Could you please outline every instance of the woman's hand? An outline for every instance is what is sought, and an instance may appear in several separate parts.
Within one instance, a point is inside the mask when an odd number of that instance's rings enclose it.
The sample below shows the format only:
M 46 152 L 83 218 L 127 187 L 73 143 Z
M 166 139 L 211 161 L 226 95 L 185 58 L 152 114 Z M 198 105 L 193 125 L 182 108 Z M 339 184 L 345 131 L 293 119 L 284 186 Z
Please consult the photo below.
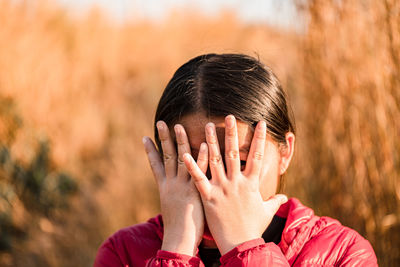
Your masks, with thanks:
M 148 158 L 160 192 L 161 212 L 163 217 L 164 229 L 164 234 L 162 246 L 163 250 L 194 256 L 201 241 L 204 229 L 204 215 L 201 200 L 198 192 L 188 173 L 183 161 L 183 153 L 190 154 L 190 147 L 186 133 L 182 125 L 175 125 L 174 129 L 175 131 L 178 155 L 167 125 L 162 120 L 157 123 L 158 134 L 160 138 L 163 152 L 164 164 L 153 142 L 148 137 L 144 137 L 143 141 Z M 199 171 L 207 172 L 207 156 L 198 158 L 197 166 Z M 202 149 L 206 149 L 205 145 Z
M 187 152 L 183 157 L 187 168 L 193 179 L 197 188 L 200 193 L 208 226 L 221 253 L 224 254 L 238 245 L 247 241 L 261 237 L 280 205 L 287 201 L 286 195 L 276 195 L 264 203 L 259 190 L 259 182 L 265 146 L 266 132 L 266 122 L 259 122 L 255 130 L 245 168 L 243 172 L 241 171 L 236 123 L 234 116 L 230 115 L 225 118 L 225 151 L 226 173 L 220 151 L 214 123 L 206 124 L 206 139 L 209 151 L 204 150 L 199 153 L 199 157 L 204 158 L 209 154 L 209 163 L 212 179 L 208 180 L 204 173 Z

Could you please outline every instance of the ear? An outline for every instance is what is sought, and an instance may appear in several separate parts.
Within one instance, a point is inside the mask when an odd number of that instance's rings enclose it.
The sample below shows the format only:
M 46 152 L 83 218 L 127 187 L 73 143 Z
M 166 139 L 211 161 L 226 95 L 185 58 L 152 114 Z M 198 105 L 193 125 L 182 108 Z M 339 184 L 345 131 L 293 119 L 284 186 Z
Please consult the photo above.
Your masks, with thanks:
M 288 132 L 285 136 L 286 141 L 286 145 L 281 145 L 280 152 L 281 159 L 280 162 L 279 171 L 280 175 L 283 175 L 286 171 L 289 166 L 290 163 L 294 152 L 295 136 L 292 132 Z

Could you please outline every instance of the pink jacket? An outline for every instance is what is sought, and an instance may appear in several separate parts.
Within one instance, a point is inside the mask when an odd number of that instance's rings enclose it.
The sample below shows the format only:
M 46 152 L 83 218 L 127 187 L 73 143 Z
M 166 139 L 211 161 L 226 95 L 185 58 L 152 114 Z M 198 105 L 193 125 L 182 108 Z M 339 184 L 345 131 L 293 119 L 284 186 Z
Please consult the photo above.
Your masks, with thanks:
M 347 266 L 377 266 L 377 259 L 369 242 L 353 230 L 343 226 L 336 220 L 328 217 L 321 217 L 315 216 L 313 210 L 304 206 L 296 199 L 292 198 L 280 208 L 276 215 L 286 219 L 285 227 L 279 244 L 267 243 L 261 238 L 246 242 L 231 250 L 220 258 L 221 266 Z M 106 240 L 99 249 L 94 265 L 96 267 L 164 266 L 204 266 L 199 257 L 192 257 L 166 251 L 160 250 L 163 236 L 163 228 L 162 219 L 159 215 L 147 222 L 122 229 Z

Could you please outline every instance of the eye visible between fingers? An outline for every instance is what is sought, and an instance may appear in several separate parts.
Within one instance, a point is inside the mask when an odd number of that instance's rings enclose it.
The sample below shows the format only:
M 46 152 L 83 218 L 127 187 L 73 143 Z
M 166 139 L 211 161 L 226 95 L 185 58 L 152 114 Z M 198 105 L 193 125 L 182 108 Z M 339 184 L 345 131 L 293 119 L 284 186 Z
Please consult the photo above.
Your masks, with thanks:
M 244 170 L 246 166 L 246 161 L 242 160 L 240 162 L 241 167 L 240 165 L 241 169 L 241 171 L 245 171 Z

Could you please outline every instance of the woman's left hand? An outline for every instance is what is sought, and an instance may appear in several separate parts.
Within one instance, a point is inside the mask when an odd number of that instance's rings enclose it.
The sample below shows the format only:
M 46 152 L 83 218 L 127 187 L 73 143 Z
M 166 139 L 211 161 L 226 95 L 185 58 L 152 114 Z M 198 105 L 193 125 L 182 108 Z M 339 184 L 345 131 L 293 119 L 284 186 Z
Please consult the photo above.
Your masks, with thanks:
M 206 139 L 209 149 L 201 152 L 209 154 L 209 165 L 212 177 L 210 181 L 189 154 L 184 154 L 184 161 L 187 168 L 192 177 L 201 196 L 208 226 L 221 253 L 224 254 L 240 244 L 253 239 L 260 238 L 281 205 L 287 201 L 287 197 L 283 195 L 276 195 L 264 202 L 259 189 L 259 183 L 264 154 L 266 135 L 266 124 L 262 121 L 258 123 L 254 133 L 245 169 L 241 172 L 237 131 L 235 116 L 230 115 L 225 118 L 225 151 L 226 173 L 220 151 L 214 123 L 206 124 Z M 206 157 L 206 155 L 199 155 L 199 157 Z
M 163 222 L 163 237 L 161 249 L 172 252 L 194 256 L 202 239 L 204 228 L 204 213 L 199 193 L 191 179 L 182 160 L 183 154 L 191 151 L 189 141 L 183 126 L 178 124 L 174 126 L 177 147 L 176 149 L 168 127 L 164 121 L 158 121 L 157 126 L 163 152 L 163 161 L 153 142 L 147 137 L 143 139 L 146 152 L 160 192 L 160 203 Z M 198 158 L 197 165 L 202 169 L 207 170 L 207 159 Z

